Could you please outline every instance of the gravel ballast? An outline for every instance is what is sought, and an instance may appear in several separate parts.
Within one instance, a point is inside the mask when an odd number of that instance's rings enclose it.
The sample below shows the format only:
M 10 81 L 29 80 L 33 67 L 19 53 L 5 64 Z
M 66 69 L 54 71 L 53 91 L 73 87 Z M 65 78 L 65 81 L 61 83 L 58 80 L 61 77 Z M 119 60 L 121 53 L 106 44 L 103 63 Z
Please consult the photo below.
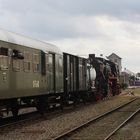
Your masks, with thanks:
M 138 113 L 134 118 L 123 127 L 115 134 L 109 139 L 111 140 L 120 140 L 118 139 L 127 140 L 140 140 L 140 113 Z
M 82 128 L 77 131 L 72 133 L 67 139 L 70 140 L 76 139 L 83 140 L 87 139 L 88 140 L 93 140 L 91 139 L 98 140 L 102 140 L 108 136 L 108 134 L 109 134 L 114 130 L 124 121 L 136 110 L 139 108 L 140 103 L 140 99 L 137 99 L 137 100 L 129 104 L 128 105 L 121 108 L 116 111 L 109 114 L 108 115 L 103 117 L 98 120 L 92 122 L 86 126 Z M 119 138 L 118 140 L 120 140 Z
M 51 119 L 44 119 L 33 122 L 30 122 L 22 124 L 16 124 L 18 125 L 7 127 L 9 128 L 0 129 L 0 140 L 47 140 L 52 139 L 59 134 L 63 133 L 64 132 L 69 129 L 81 124 L 82 123 L 90 119 L 107 111 L 126 102 L 127 102 L 133 98 L 135 97 L 130 96 L 123 96 L 119 95 L 111 98 L 107 100 L 98 102 L 94 104 L 89 105 L 85 105 L 85 106 L 77 110 L 75 108 L 72 112 L 61 115 Z

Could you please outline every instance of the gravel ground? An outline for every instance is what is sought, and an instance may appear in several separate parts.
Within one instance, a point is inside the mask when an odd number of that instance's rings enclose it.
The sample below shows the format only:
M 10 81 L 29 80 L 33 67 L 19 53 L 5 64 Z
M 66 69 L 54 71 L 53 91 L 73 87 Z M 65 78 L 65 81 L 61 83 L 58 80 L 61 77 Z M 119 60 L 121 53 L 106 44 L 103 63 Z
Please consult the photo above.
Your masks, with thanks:
M 135 96 L 139 96 L 140 98 L 140 87 L 132 87 L 130 88 L 129 88 L 123 91 L 124 94 L 126 94 L 126 96 L 132 96 L 133 93 Z
M 30 122 L 22 124 L 20 124 L 6 128 L 0 129 L 0 140 L 46 140 L 53 139 L 54 136 L 56 136 L 61 133 L 86 121 L 98 115 L 111 109 L 132 99 L 134 97 L 128 96 L 115 96 L 108 100 L 104 101 L 97 102 L 97 103 L 92 105 L 88 105 L 82 108 L 77 110 L 73 110 L 73 112 L 62 115 L 55 118 L 49 119 L 41 119 L 34 122 Z
M 68 138 L 71 140 L 75 139 L 84 140 L 93 140 L 91 139 L 98 140 L 102 140 L 109 134 L 118 126 L 134 112 L 131 111 L 134 111 L 138 109 L 140 105 L 140 99 L 138 100 L 134 102 L 133 102 L 125 107 L 122 107 L 124 108 L 117 110 L 119 111 L 114 112 L 111 114 L 97 121 L 94 121 L 96 122 L 90 124 L 86 127 L 85 127 L 82 129 L 71 135 L 72 136 Z

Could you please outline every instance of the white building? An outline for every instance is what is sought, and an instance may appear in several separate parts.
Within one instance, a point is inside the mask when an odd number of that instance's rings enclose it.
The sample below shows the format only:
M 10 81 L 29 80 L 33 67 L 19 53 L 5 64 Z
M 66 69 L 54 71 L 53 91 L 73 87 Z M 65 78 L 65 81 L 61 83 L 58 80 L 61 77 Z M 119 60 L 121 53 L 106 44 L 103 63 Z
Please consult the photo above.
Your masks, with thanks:
M 117 64 L 119 69 L 120 74 L 122 70 L 122 65 L 121 60 L 123 59 L 114 53 L 113 53 L 107 57 L 109 60 Z

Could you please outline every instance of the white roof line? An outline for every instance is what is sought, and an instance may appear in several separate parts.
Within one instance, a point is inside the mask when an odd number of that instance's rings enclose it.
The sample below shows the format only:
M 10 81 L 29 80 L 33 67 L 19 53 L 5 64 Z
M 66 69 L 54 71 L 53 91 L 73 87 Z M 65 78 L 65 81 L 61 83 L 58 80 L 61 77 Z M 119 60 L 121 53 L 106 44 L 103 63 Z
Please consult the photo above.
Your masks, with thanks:
M 11 32 L 8 31 L 3 29 L 0 29 L 0 40 L 3 41 L 19 45 L 23 45 L 24 46 L 33 48 L 41 50 L 45 52 L 49 52 L 48 51 L 55 53 L 62 54 L 61 50 L 56 46 L 52 44 L 37 40 L 38 39 L 33 39 L 29 37 L 26 37 L 26 36 Z

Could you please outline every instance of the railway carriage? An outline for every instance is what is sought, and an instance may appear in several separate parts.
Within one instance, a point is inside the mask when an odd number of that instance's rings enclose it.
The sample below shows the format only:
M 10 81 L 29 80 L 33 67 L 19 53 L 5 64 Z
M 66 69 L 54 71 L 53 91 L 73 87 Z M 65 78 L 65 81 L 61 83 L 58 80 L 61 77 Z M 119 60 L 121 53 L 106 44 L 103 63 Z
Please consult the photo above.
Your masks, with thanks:
M 64 91 L 65 101 L 69 101 L 70 100 L 74 101 L 74 103 L 78 102 L 78 100 L 84 100 L 84 95 L 86 95 L 87 91 L 87 59 L 72 55 L 73 54 L 63 53 L 64 59 Z
M 5 109 L 10 110 L 15 116 L 18 112 L 18 108 L 25 106 L 31 106 L 36 105 L 39 110 L 44 109 L 43 107 L 46 105 L 45 102 L 48 102 L 49 98 L 61 96 L 64 90 L 63 89 L 63 55 L 61 51 L 55 46 L 51 44 L 46 43 L 35 40 L 10 32 L 4 30 L 0 30 L 0 100 L 1 110 Z

